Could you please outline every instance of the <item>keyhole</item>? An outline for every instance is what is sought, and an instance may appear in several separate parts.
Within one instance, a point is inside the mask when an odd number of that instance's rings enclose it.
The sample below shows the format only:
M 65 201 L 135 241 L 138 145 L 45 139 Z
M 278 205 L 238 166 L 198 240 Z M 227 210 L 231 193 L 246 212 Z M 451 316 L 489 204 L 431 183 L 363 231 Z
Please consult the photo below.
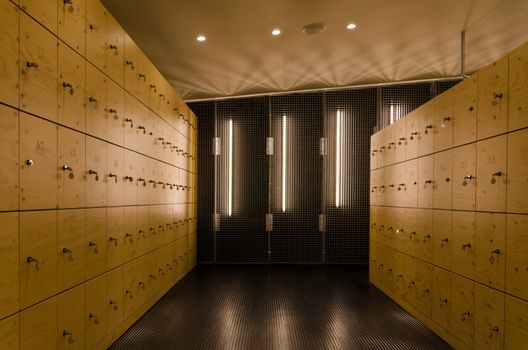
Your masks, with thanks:
M 68 8 L 68 12 L 73 13 L 75 10 L 73 6 L 71 4 Z
M 496 182 L 495 178 L 492 178 L 491 180 L 491 184 L 495 184 Z
M 97 181 L 99 181 L 99 177 L 97 174 L 95 177 L 96 182 Z
M 71 179 L 74 179 L 74 174 L 70 172 L 68 176 L 70 180 Z

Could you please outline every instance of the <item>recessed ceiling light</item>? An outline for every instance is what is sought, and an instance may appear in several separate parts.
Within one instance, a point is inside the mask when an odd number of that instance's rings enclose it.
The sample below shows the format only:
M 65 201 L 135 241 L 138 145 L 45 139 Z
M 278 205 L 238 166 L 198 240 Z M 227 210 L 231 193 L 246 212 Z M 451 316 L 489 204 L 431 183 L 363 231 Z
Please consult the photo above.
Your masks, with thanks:
M 274 30 L 273 28 L 272 35 L 277 36 L 281 34 L 281 30 L 277 28 L 275 28 Z
M 356 28 L 357 26 L 357 25 L 353 23 L 349 23 L 346 27 L 348 30 L 352 30 Z
M 200 35 L 198 36 L 197 37 L 197 41 L 202 42 L 206 41 L 206 37 L 204 35 Z

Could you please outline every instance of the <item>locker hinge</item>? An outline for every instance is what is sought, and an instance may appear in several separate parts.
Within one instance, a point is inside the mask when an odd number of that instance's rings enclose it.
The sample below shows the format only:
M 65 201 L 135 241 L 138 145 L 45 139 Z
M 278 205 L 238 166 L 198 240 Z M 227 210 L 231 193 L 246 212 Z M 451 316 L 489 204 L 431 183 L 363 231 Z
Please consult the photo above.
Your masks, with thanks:
M 267 137 L 266 142 L 266 155 L 273 155 L 274 153 L 274 138 L 272 137 Z
M 266 232 L 270 232 L 273 231 L 273 214 L 266 214 Z
M 220 137 L 213 137 L 212 142 L 213 151 L 212 149 L 213 155 L 217 156 L 221 154 L 221 146 Z
M 219 232 L 220 230 L 220 214 L 216 213 L 218 214 L 213 214 L 212 217 L 213 228 L 213 232 Z
M 325 156 L 327 155 L 327 138 L 325 137 L 321 137 L 320 140 L 320 155 Z
M 326 232 L 326 215 L 324 214 L 319 214 L 319 232 Z

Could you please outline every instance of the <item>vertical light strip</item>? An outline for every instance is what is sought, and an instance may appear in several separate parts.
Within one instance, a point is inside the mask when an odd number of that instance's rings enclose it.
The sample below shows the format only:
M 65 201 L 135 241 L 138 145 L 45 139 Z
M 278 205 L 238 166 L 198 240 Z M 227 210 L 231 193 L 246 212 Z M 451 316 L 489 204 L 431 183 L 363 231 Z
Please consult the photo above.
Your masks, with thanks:
M 339 208 L 340 202 L 340 195 L 341 187 L 340 189 L 341 175 L 341 113 L 338 109 L 336 120 L 336 183 L 335 187 L 336 191 L 335 196 L 336 208 Z
M 390 124 L 393 124 L 394 122 L 394 106 L 392 103 L 390 106 Z
M 282 126 L 282 211 L 285 212 L 286 208 L 286 178 L 287 170 L 286 165 L 287 159 L 287 139 L 286 130 L 287 132 L 286 126 L 287 128 L 286 121 L 286 115 L 283 115 Z
M 231 216 L 232 214 L 232 189 L 233 181 L 232 177 L 233 171 L 233 122 L 231 118 L 229 121 L 229 125 L 228 158 L 228 215 Z

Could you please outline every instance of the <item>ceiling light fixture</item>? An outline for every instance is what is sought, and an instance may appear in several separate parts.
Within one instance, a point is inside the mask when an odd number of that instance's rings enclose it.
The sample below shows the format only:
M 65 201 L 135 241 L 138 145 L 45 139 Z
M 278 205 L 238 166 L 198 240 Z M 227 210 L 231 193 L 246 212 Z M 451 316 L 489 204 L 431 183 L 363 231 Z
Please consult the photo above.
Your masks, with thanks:
M 312 23 L 307 25 L 302 28 L 302 32 L 307 35 L 312 35 L 319 34 L 325 31 L 326 31 L 327 28 L 325 24 L 321 23 Z
M 346 27 L 348 30 L 352 30 L 356 28 L 357 26 L 357 25 L 353 23 L 349 23 Z
M 197 37 L 197 41 L 202 42 L 206 41 L 206 37 L 203 35 L 198 35 Z
M 273 28 L 272 35 L 277 36 L 281 34 L 281 30 L 277 28 L 275 28 L 274 30 Z

